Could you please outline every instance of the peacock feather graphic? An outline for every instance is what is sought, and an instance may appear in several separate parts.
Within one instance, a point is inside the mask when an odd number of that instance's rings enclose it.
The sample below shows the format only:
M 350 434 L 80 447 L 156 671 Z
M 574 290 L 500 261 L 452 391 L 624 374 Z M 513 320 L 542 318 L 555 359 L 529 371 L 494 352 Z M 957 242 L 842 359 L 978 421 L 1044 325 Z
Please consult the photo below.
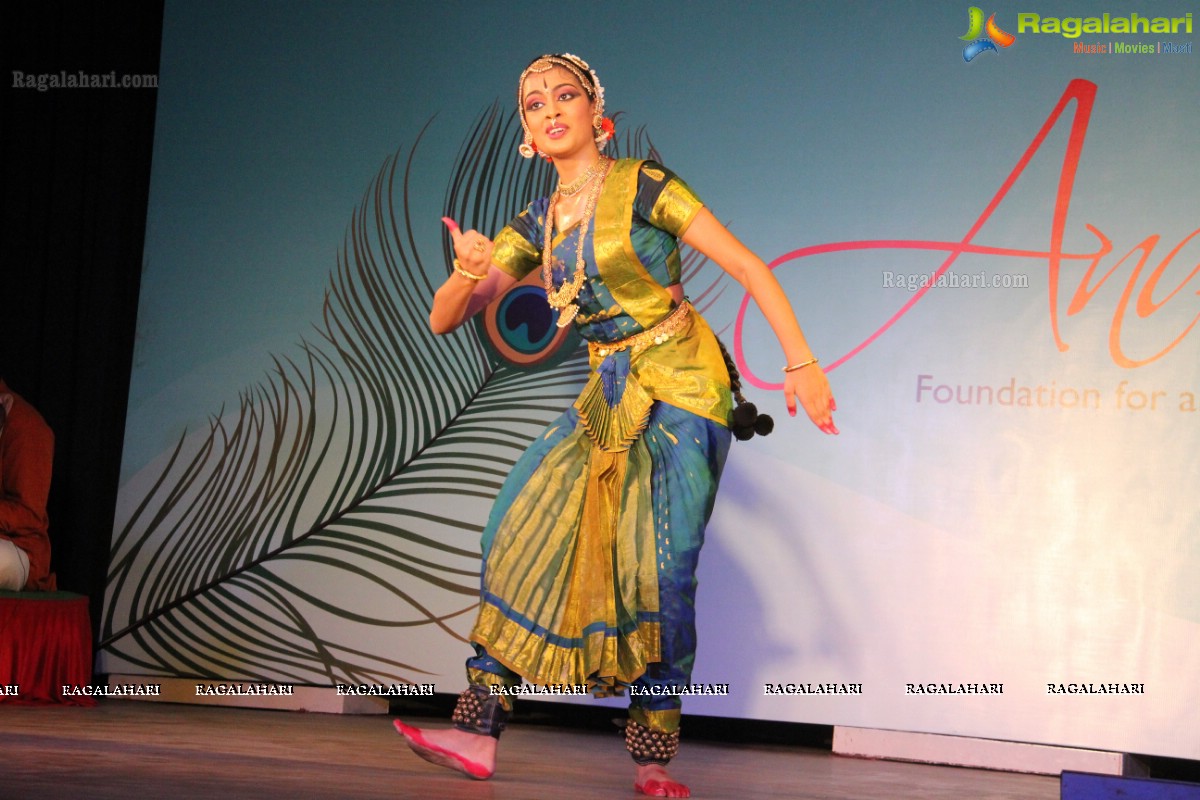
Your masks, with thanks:
M 114 530 L 100 645 L 106 671 L 319 685 L 419 682 L 459 664 L 477 605 L 480 533 L 506 474 L 525 447 L 575 399 L 587 373 L 586 351 L 573 335 L 555 335 L 547 304 L 528 302 L 532 282 L 520 283 L 472 323 L 447 336 L 433 336 L 426 322 L 434 291 L 453 257 L 447 236 L 436 258 L 423 257 L 412 227 L 413 213 L 467 220 L 479 230 L 498 230 L 534 197 L 549 194 L 557 177 L 548 165 L 516 155 L 520 124 L 495 103 L 479 115 L 461 144 L 442 204 L 410 194 L 411 167 L 429 126 L 382 164 L 351 218 L 312 336 L 289 355 L 271 355 L 267 378 L 242 392 L 236 408 L 213 414 L 205 431 L 185 433 L 150 476 L 138 476 L 136 500 Z M 611 143 L 611 154 L 659 158 L 643 127 Z M 694 251 L 684 251 L 684 278 L 701 277 L 708 263 Z M 695 297 L 702 310 L 721 296 L 719 277 Z

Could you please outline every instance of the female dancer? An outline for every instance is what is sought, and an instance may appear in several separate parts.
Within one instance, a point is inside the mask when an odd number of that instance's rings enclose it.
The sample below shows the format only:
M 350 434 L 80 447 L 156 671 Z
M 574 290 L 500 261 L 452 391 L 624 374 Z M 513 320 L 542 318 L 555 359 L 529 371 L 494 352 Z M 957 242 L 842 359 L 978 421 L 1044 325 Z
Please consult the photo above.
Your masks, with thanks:
M 784 401 L 794 417 L 798 401 L 818 429 L 836 435 L 831 413 L 836 408 L 825 376 L 807 344 L 786 296 L 767 266 L 722 226 L 679 178 L 656 162 L 607 159 L 600 153 L 613 131 L 604 115 L 604 93 L 594 71 L 580 57 L 566 54 L 539 56 L 523 71 L 517 88 L 524 139 L 520 153 L 552 160 L 560 182 L 552 197 L 535 200 L 492 240 L 446 219 L 456 255 L 453 272 L 435 295 L 429 323 L 436 333 L 448 333 L 535 269 L 541 269 L 550 306 L 559 312 L 559 325 L 574 324 L 589 345 L 591 375 L 580 397 L 521 457 L 498 496 L 483 536 L 482 604 L 471 638 L 477 655 L 466 662 L 470 687 L 460 696 L 451 730 L 427 731 L 395 722 L 413 750 L 428 760 L 484 780 L 494 772 L 497 742 L 511 708 L 510 689 L 526 679 L 539 684 L 586 685 L 599 694 L 629 690 L 631 703 L 625 741 L 636 763 L 635 789 L 651 796 L 688 797 L 689 789 L 669 777 L 665 766 L 679 746 L 680 688 L 688 686 L 695 653 L 694 596 L 697 558 L 730 440 L 732 367 L 708 325 L 682 295 L 678 239 L 701 252 L 735 278 L 752 295 L 781 344 L 785 358 Z

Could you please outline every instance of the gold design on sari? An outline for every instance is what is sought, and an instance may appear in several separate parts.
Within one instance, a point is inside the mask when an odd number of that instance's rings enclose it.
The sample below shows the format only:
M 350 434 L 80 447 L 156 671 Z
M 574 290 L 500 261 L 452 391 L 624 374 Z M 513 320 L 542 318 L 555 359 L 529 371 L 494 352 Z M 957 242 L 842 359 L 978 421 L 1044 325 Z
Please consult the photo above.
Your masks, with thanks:
M 672 179 L 665 184 L 657 199 L 649 220 L 650 224 L 672 233 L 678 237 L 683 235 L 703 206 L 693 192 L 680 179 Z
M 575 404 L 580 416 L 580 422 L 595 445 L 602 450 L 610 452 L 626 451 L 640 435 L 648 423 L 653 398 L 631 375 L 627 376 L 621 398 L 615 406 L 609 406 L 599 374 L 594 373 Z
M 641 328 L 649 328 L 668 314 L 674 304 L 670 293 L 653 278 L 638 257 L 630 235 L 639 171 L 643 162 L 636 160 L 619 160 L 611 169 L 595 211 L 593 241 L 593 251 L 596 264 L 612 297 Z
M 495 236 L 491 262 L 505 273 L 519 281 L 525 277 L 540 264 L 541 253 L 513 228 L 506 226 Z M 523 211 L 521 216 L 527 215 L 529 211 Z
M 495 538 L 486 565 L 485 585 L 489 594 L 505 599 L 506 611 L 485 597 L 470 640 L 485 646 L 492 657 L 534 683 L 590 684 L 595 692 L 612 693 L 644 674 L 647 664 L 661 660 L 658 584 L 650 479 L 651 457 L 644 443 L 620 452 L 606 452 L 591 446 L 585 432 L 577 431 L 551 449 L 539 474 L 547 477 L 529 483 L 515 500 Z

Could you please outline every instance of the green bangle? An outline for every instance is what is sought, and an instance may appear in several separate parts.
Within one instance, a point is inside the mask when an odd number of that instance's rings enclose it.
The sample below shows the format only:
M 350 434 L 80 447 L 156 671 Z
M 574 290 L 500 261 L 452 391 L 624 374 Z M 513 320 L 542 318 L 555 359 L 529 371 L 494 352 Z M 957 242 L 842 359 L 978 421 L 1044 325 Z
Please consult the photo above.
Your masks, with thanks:
M 796 371 L 810 365 L 819 364 L 819 360 L 814 357 L 809 360 L 792 365 L 783 368 L 783 372 L 787 373 Z

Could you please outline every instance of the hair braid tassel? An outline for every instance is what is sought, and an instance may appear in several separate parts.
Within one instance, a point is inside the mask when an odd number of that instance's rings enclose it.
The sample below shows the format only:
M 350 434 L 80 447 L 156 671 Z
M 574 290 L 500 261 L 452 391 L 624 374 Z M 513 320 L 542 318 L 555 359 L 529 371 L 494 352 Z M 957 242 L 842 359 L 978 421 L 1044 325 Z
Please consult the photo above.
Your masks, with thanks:
M 735 362 L 724 343 L 718 340 L 719 345 L 729 374 L 731 391 L 737 404 L 733 411 L 731 429 L 735 438 L 741 441 L 750 440 L 755 434 L 765 436 L 773 432 L 774 422 L 771 416 L 759 413 L 755 405 L 747 400 L 742 393 L 740 375 Z

